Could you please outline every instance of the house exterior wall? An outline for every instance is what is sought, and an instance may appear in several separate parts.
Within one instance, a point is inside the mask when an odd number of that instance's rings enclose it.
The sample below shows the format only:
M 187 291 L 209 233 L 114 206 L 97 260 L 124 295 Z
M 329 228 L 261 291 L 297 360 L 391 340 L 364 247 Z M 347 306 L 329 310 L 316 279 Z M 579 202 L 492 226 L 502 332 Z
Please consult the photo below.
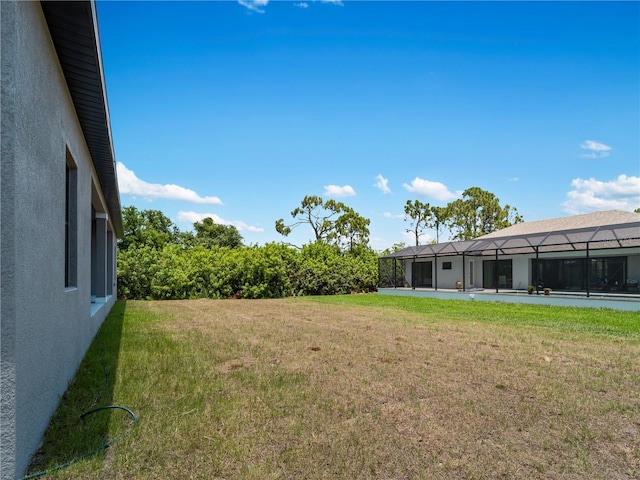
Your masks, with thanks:
M 413 260 L 406 260 L 405 262 L 404 277 L 404 281 L 405 285 L 410 286 L 412 286 L 413 272 Z
M 0 3 L 1 61 L 1 136 L 0 199 L 1 335 L 0 466 L 0 479 L 14 479 L 23 474 L 59 401 L 102 322 L 115 301 L 115 296 L 104 297 L 100 305 L 91 305 L 92 263 L 92 206 L 98 211 L 107 212 L 90 155 L 39 2 L 4 2 Z M 65 288 L 65 169 L 68 154 L 76 164 L 77 206 L 77 273 L 74 287 Z M 111 291 L 115 291 L 115 275 L 111 274 Z M 115 253 L 102 255 L 115 263 Z M 107 243 L 114 248 L 114 239 Z M 97 194 L 92 196 L 92 185 Z
M 437 270 L 437 287 L 445 289 L 455 289 L 457 281 L 462 281 L 463 264 L 463 260 L 461 256 L 445 256 L 437 258 L 437 263 L 433 257 L 425 258 L 417 258 L 415 262 L 432 262 L 432 278 L 435 288 L 436 278 L 436 268 Z M 467 257 L 465 260 L 465 268 L 466 284 L 467 288 L 481 284 L 482 274 L 477 269 L 480 263 L 477 259 Z M 412 286 L 412 272 L 413 260 L 408 258 L 405 262 L 405 275 L 404 280 L 406 286 Z M 443 270 L 443 262 L 451 262 L 452 266 L 451 270 Z M 474 263 L 473 271 L 471 270 L 470 263 Z
M 635 255 L 633 255 L 629 252 L 627 263 L 627 268 L 628 270 L 627 275 L 629 279 L 635 280 L 640 282 L 640 249 L 635 249 Z
M 512 271 L 513 279 L 512 288 L 519 290 L 526 290 L 529 285 L 533 282 L 530 271 L 531 269 L 531 262 L 530 258 L 521 256 L 511 256 L 512 262 Z
M 459 275 L 457 272 L 461 271 L 461 268 L 457 269 L 455 264 L 457 259 L 450 258 L 446 257 L 440 257 L 437 259 L 437 263 L 434 268 L 437 269 L 437 278 L 438 288 L 454 288 L 456 280 Z M 443 268 L 443 263 L 451 261 L 451 269 L 445 270 Z M 450 287 L 440 287 L 443 285 L 453 285 Z M 436 272 L 434 272 L 434 283 L 436 276 Z

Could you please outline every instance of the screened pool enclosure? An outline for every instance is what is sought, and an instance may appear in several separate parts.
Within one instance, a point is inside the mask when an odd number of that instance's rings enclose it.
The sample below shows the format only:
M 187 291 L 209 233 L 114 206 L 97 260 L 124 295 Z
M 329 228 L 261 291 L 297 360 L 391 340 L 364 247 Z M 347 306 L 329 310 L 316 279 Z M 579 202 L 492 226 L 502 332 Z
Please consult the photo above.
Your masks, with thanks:
M 613 211 L 519 224 L 473 240 L 408 247 L 379 259 L 379 288 L 411 288 L 473 290 L 526 290 L 531 284 L 538 291 L 548 287 L 554 291 L 573 291 L 590 293 L 598 291 L 638 293 L 638 283 L 640 279 L 640 215 L 628 212 Z M 607 220 L 620 222 L 607 224 Z

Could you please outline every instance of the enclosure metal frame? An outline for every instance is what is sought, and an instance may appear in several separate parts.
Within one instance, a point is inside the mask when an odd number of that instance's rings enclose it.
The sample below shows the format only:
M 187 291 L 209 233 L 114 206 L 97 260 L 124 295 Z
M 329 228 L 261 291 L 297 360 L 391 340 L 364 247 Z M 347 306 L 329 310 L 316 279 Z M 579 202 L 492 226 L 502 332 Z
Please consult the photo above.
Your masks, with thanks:
M 497 265 L 500 255 L 521 255 L 535 253 L 538 262 L 540 254 L 551 253 L 584 251 L 587 264 L 587 280 L 589 273 L 589 261 L 594 251 L 640 247 L 640 222 L 634 222 L 576 229 L 560 230 L 489 238 L 481 237 L 473 240 L 445 242 L 420 246 L 411 246 L 380 258 L 380 262 L 386 259 L 394 259 L 393 273 L 394 271 L 393 288 L 397 288 L 396 262 L 411 259 L 415 262 L 419 258 L 435 258 L 436 273 L 438 257 L 451 256 L 463 256 L 462 290 L 466 291 L 465 259 L 469 256 L 480 257 L 494 256 Z M 589 282 L 586 281 L 586 295 L 590 296 Z M 434 289 L 438 290 L 437 273 L 434 280 Z M 499 290 L 499 285 L 496 279 L 496 294 Z M 412 288 L 414 288 L 413 273 L 412 268 Z M 535 284 L 540 281 L 536 277 Z

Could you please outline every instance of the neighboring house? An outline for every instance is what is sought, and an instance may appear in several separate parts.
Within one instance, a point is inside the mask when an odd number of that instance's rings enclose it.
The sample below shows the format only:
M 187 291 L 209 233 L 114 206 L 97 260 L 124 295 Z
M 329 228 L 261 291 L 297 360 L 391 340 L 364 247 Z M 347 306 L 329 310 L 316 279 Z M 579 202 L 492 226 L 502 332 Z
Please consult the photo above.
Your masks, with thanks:
M 116 237 L 122 234 L 122 221 L 94 2 L 32 2 L 2 0 L 0 4 L 0 101 L 0 319 L 0 479 L 13 479 L 23 475 L 49 421 L 91 342 L 116 299 Z
M 379 289 L 402 288 L 474 290 L 511 291 L 524 291 L 530 285 L 550 288 L 554 291 L 583 292 L 588 295 L 597 292 L 637 293 L 640 279 L 640 214 L 622 211 L 602 211 L 554 219 L 520 223 L 473 240 L 409 247 L 381 258 L 379 264 Z

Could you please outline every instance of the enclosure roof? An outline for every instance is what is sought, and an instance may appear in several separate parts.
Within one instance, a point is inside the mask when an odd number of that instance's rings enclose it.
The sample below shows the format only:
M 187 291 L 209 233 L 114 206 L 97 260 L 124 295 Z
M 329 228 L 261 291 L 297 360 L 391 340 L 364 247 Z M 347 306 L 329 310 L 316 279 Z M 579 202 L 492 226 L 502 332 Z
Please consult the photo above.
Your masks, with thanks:
M 123 232 L 121 208 L 116 173 L 115 157 L 113 146 L 98 30 L 95 1 L 42 1 L 41 4 L 48 26 L 77 114 L 110 214 L 117 235 L 121 236 Z
M 462 255 L 524 254 L 535 252 L 544 253 L 549 252 L 574 251 L 617 248 L 640 247 L 640 214 L 620 211 L 600 211 L 587 214 L 554 219 L 520 223 L 478 238 L 473 240 L 443 243 L 406 248 L 386 256 L 398 258 L 429 257 L 444 255 Z

